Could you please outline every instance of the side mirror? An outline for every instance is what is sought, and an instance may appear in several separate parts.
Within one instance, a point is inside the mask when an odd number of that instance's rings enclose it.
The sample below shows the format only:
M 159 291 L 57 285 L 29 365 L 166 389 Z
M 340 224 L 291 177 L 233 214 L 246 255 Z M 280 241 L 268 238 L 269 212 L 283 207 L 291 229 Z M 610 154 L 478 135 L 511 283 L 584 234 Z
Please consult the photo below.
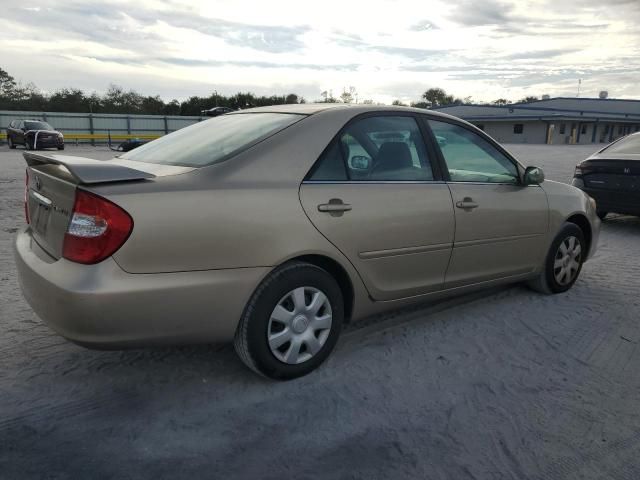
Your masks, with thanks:
M 371 159 L 365 156 L 355 155 L 350 158 L 348 162 L 349 168 L 355 170 L 368 171 L 371 167 Z
M 525 169 L 524 178 L 524 185 L 538 185 L 544 182 L 545 178 L 543 170 L 541 168 L 537 167 L 530 166 Z

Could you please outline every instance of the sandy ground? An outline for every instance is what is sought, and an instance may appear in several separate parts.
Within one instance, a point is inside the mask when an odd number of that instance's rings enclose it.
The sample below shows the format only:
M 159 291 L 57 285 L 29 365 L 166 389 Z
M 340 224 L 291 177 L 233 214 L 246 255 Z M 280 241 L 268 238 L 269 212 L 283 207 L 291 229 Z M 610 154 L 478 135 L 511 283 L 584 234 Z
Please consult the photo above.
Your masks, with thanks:
M 23 153 L 0 146 L 0 479 L 204 478 L 477 479 L 640 479 L 640 219 L 618 215 L 604 223 L 598 255 L 585 266 L 580 280 L 568 294 L 543 297 L 519 285 L 440 305 L 406 311 L 350 327 L 327 363 L 315 373 L 291 383 L 271 383 L 244 369 L 230 347 L 195 347 L 106 352 L 86 350 L 56 336 L 36 318 L 20 294 L 10 247 L 15 231 L 22 223 Z M 543 166 L 549 178 L 569 182 L 575 164 L 593 151 L 593 147 L 515 146 L 508 146 L 524 163 Z M 106 158 L 110 154 L 104 148 L 68 148 L 66 153 Z

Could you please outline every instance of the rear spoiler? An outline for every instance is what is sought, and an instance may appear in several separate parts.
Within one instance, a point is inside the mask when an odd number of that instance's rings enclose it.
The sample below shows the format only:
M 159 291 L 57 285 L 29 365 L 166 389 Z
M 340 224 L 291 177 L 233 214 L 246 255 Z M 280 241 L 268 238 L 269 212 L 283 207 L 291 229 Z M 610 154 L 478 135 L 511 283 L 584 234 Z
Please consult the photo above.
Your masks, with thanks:
M 73 156 L 53 154 L 29 152 L 24 152 L 24 157 L 27 163 L 31 167 L 36 167 L 51 164 L 62 165 L 79 184 L 90 184 L 150 179 L 156 176 L 152 174 L 106 161 Z

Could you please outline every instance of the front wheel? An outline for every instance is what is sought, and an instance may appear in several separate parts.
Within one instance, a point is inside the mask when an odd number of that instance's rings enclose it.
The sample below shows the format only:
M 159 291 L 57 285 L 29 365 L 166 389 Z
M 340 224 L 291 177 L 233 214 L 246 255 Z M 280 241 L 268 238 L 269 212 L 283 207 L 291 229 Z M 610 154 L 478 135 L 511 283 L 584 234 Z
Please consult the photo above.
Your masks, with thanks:
M 538 278 L 530 282 L 530 286 L 541 293 L 554 294 L 568 291 L 576 281 L 579 275 L 587 253 L 586 243 L 583 232 L 575 223 L 565 223 L 556 236 L 547 254 L 543 268 Z
M 11 137 L 9 135 L 7 138 L 8 145 L 10 149 L 15 149 L 16 147 L 16 146 L 13 141 Z
M 316 368 L 329 356 L 339 337 L 344 315 L 343 297 L 339 286 L 331 275 L 317 266 L 300 262 L 292 262 L 277 269 L 267 277 L 255 291 L 245 309 L 237 329 L 234 341 L 235 350 L 246 365 L 259 374 L 275 379 L 286 380 L 306 375 Z
M 30 145 L 29 140 L 25 138 L 24 145 L 26 150 L 32 150 L 32 145 Z

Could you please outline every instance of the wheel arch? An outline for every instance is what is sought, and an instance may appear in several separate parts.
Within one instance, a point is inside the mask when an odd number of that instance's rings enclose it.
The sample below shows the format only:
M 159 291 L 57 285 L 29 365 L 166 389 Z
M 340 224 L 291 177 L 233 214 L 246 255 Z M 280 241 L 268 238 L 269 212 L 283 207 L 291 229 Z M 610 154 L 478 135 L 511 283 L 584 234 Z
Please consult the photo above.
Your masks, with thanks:
M 593 233 L 592 229 L 591 224 L 588 219 L 585 215 L 580 213 L 576 213 L 567 218 L 566 222 L 575 224 L 581 229 L 584 235 L 587 246 L 587 252 L 591 251 Z
M 288 259 L 286 263 L 297 261 L 312 264 L 326 271 L 335 279 L 339 286 L 343 296 L 344 308 L 344 321 L 348 323 L 353 315 L 355 296 L 354 287 L 351 279 L 346 269 L 336 260 L 328 256 L 320 254 L 305 254 Z

